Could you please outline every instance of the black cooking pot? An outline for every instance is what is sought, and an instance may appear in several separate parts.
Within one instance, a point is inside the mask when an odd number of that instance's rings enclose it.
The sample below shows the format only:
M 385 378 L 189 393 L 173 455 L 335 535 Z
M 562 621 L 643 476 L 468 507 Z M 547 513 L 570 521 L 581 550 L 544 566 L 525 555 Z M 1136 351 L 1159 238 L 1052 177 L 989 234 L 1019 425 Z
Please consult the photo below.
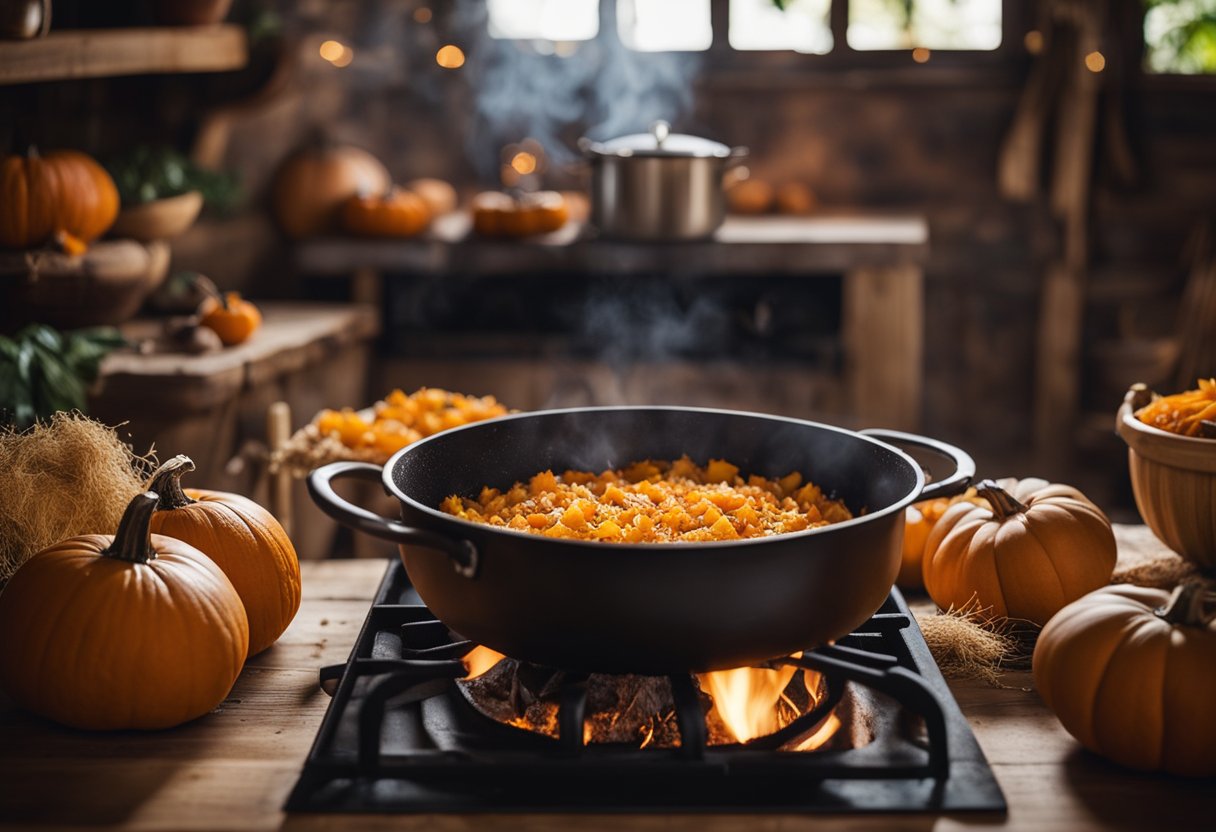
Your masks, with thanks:
M 570 670 L 652 674 L 737 667 L 820 645 L 847 634 L 873 614 L 885 599 L 900 566 L 905 507 L 913 501 L 960 492 L 974 474 L 974 463 L 964 451 L 930 439 L 887 431 L 854 432 L 823 424 L 751 413 L 687 408 L 629 407 L 543 411 L 499 418 L 440 433 L 401 449 L 384 467 L 354 462 L 333 463 L 313 471 L 307 485 L 320 509 L 346 525 L 397 542 L 411 581 L 432 612 L 457 633 L 515 658 Z M 724 458 L 747 473 L 775 478 L 796 470 L 848 505 L 855 519 L 807 531 L 739 541 L 628 545 L 550 538 L 462 520 L 437 509 L 447 495 L 477 496 L 484 485 L 504 489 L 545 469 L 602 471 L 645 459 L 677 460 L 684 453 L 703 466 L 710 458 Z M 391 521 L 345 501 L 334 492 L 330 481 L 349 477 L 379 480 L 401 504 L 401 522 Z M 922 469 L 907 455 L 881 439 L 930 450 L 953 461 L 954 473 L 926 487 Z

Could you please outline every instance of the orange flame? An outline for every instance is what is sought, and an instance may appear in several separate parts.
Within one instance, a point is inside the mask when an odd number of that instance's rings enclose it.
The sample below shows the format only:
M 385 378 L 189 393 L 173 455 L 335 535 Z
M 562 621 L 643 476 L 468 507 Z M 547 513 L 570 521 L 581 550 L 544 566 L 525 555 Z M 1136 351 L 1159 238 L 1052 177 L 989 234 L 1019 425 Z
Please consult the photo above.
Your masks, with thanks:
M 794 748 L 795 751 L 812 751 L 824 745 L 843 725 L 835 713 L 831 713 L 818 729 Z
M 467 671 L 467 678 L 475 678 L 487 672 L 506 656 L 487 647 L 478 645 L 462 658 Z
M 797 670 L 794 666 L 784 665 L 774 670 L 743 667 L 700 674 L 699 679 L 702 686 L 712 697 L 715 710 L 738 741 L 743 742 L 780 730 L 777 704 Z

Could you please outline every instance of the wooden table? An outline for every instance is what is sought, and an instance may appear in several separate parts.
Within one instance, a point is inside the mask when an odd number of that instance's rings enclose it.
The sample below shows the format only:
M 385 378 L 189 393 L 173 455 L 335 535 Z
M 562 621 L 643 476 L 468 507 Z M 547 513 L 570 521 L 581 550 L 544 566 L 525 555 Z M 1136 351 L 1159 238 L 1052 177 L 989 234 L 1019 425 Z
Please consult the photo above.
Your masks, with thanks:
M 974 681 L 953 681 L 951 687 L 993 767 L 1010 805 L 1008 817 L 883 815 L 835 817 L 786 815 L 732 816 L 471 815 L 363 816 L 285 815 L 280 808 L 296 779 L 329 700 L 316 685 L 319 666 L 345 661 L 385 565 L 378 561 L 329 561 L 303 564 L 304 600 L 298 616 L 278 644 L 249 663 L 228 698 L 214 713 L 189 725 L 166 732 L 85 734 L 60 727 L 0 704 L 0 829 L 111 827 L 146 830 L 395 829 L 422 830 L 547 829 L 613 830 L 617 829 L 776 832 L 804 830 L 943 830 L 974 826 L 1039 832 L 1102 829 L 1210 829 L 1216 793 L 1212 783 L 1179 780 L 1128 772 L 1081 750 L 1032 692 L 1029 673 L 1006 673 L 1003 689 Z M 1145 538 L 1138 530 L 1120 536 L 1121 545 Z
M 414 239 L 369 241 L 342 237 L 305 242 L 296 249 L 296 265 L 303 273 L 318 276 L 353 274 L 355 300 L 378 301 L 383 279 L 394 276 L 442 279 L 450 275 L 490 277 L 518 274 L 568 276 L 572 274 L 607 277 L 660 274 L 676 279 L 705 277 L 785 275 L 812 278 L 843 274 L 842 331 L 846 381 L 852 413 L 865 425 L 915 430 L 921 422 L 923 369 L 923 263 L 928 254 L 929 226 L 922 216 L 845 215 L 802 217 L 730 217 L 710 240 L 667 243 L 635 242 L 597 238 L 576 222 L 552 234 L 524 240 L 490 240 L 471 234 L 468 214 L 456 213 L 438 218 L 425 236 Z
M 89 412 L 108 424 L 118 424 L 139 453 L 153 445 L 162 459 L 180 453 L 190 456 L 198 468 L 192 478 L 198 487 L 236 491 L 268 505 L 263 481 L 267 410 L 274 402 L 287 402 L 299 418 L 309 418 L 322 408 L 337 403 L 365 401 L 372 342 L 381 327 L 376 308 L 360 305 L 271 302 L 260 304 L 264 318 L 263 326 L 245 343 L 206 355 L 113 353 L 102 361 L 99 381 L 90 395 Z M 161 321 L 135 320 L 123 325 L 123 334 L 135 342 L 156 336 L 162 326 Z M 328 545 L 304 539 L 301 554 L 315 557 L 328 550 Z

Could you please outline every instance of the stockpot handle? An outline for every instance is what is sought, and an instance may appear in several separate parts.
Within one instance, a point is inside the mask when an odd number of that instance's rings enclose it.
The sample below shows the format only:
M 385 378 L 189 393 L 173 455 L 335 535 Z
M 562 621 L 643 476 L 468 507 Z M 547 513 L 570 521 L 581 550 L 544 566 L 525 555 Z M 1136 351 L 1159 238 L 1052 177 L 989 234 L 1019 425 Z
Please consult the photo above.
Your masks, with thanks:
M 407 526 L 355 505 L 338 495 L 333 488 L 332 481 L 340 479 L 358 479 L 382 483 L 383 467 L 369 463 L 348 461 L 332 463 L 311 471 L 307 479 L 307 488 L 314 502 L 327 515 L 342 524 L 367 534 L 401 544 L 411 544 L 439 550 L 450 558 L 457 573 L 468 578 L 475 578 L 479 563 L 479 552 L 471 541 L 451 538 L 435 532 Z
M 955 469 L 949 477 L 925 485 L 917 499 L 924 500 L 950 496 L 960 493 L 969 486 L 976 472 L 975 462 L 969 454 L 957 447 L 944 442 L 915 434 L 883 429 L 865 429 L 858 432 L 868 437 L 896 446 L 909 446 L 928 450 L 952 461 Z

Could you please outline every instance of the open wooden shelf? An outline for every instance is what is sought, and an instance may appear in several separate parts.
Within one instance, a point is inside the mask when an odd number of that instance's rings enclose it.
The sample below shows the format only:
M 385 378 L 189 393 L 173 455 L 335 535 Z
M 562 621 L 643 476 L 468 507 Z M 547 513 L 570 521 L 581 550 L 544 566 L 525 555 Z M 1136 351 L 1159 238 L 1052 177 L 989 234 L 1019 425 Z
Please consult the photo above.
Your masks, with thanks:
M 53 31 L 45 38 L 22 41 L 0 42 L 0 85 L 84 78 L 169 73 L 214 72 L 239 69 L 246 64 L 248 56 L 245 29 L 233 23 L 206 26 L 168 27 Z

